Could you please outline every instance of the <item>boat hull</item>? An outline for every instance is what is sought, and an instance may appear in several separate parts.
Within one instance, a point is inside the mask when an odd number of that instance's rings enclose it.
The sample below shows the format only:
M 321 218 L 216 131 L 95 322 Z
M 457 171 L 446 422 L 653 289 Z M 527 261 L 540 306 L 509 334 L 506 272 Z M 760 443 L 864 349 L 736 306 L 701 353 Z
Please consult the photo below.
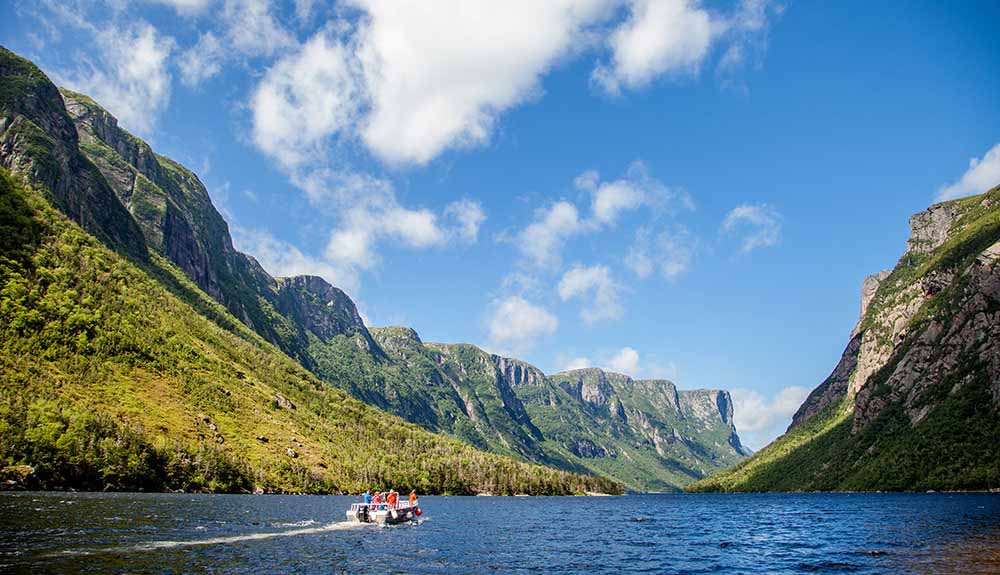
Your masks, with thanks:
M 384 525 L 394 525 L 417 520 L 417 508 L 408 507 L 395 509 L 383 507 L 369 506 L 361 504 L 359 505 L 353 505 L 351 509 L 346 512 L 347 520 L 364 523 L 374 523 Z

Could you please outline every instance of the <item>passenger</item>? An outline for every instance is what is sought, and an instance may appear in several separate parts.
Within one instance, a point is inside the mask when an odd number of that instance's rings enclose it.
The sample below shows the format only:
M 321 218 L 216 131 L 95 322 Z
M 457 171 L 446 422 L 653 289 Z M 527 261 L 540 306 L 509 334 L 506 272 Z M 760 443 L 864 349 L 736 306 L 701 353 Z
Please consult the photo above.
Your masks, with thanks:
M 363 502 L 370 505 L 372 502 L 373 498 L 371 493 L 370 490 L 366 490 L 363 495 Z
M 411 490 L 411 492 L 409 495 L 409 504 L 411 508 L 414 508 L 418 506 L 418 499 L 415 490 Z
M 382 508 L 381 507 L 382 501 L 383 501 L 381 492 L 376 492 L 373 499 L 373 503 L 376 509 Z
M 390 508 L 395 508 L 398 500 L 398 493 L 391 489 L 387 497 L 387 502 Z

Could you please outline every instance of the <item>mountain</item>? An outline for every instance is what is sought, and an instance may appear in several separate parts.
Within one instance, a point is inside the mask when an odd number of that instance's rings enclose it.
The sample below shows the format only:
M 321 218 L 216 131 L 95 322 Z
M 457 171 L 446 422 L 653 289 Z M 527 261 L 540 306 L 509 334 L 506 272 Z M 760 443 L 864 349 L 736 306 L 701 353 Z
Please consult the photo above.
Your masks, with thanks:
M 635 380 L 625 375 L 589 368 L 554 374 L 545 381 L 517 386 L 516 391 L 532 419 L 546 438 L 544 446 L 582 469 L 615 478 L 634 489 L 645 491 L 667 491 L 682 487 L 715 471 L 733 465 L 750 453 L 741 445 L 733 423 L 732 401 L 728 392 L 719 390 L 677 390 L 674 384 L 665 380 Z
M 195 176 L 125 132 L 90 99 L 66 91 L 64 98 L 32 63 L 0 49 L 0 374 L 0 480 L 42 488 L 240 490 L 335 492 L 406 486 L 433 493 L 565 493 L 620 490 L 613 481 L 558 471 L 479 451 L 468 445 L 432 433 L 349 397 L 299 365 L 324 360 L 306 354 L 326 341 L 357 335 L 374 345 L 349 297 L 316 277 L 272 279 L 254 260 L 233 250 L 227 227 Z
M 616 384 L 615 391 L 629 407 L 628 420 L 613 424 L 582 396 L 576 398 L 537 369 L 521 361 L 488 354 L 472 345 L 426 344 L 409 328 L 367 328 L 349 296 L 317 276 L 273 278 L 251 257 L 235 249 L 225 220 L 213 205 L 205 187 L 193 172 L 152 150 L 149 145 L 120 127 L 115 118 L 90 97 L 67 90 L 57 90 L 32 63 L 0 48 L 0 164 L 31 184 L 28 195 L 41 193 L 45 200 L 199 316 L 226 332 L 256 338 L 294 360 L 327 388 L 334 388 L 432 432 L 448 435 L 482 450 L 575 473 L 598 474 L 621 479 L 632 489 L 675 489 L 739 459 L 743 454 L 732 424 L 730 401 L 726 392 L 706 392 L 704 401 L 649 402 L 625 387 L 658 392 L 674 385 Z M 569 429 L 553 403 L 530 401 L 546 394 L 571 413 L 580 428 Z M 238 357 L 197 345 L 198 353 Z
M 475 450 L 470 446 L 438 436 L 364 404 L 327 385 L 237 321 L 229 331 L 199 314 L 196 306 L 170 292 L 155 277 L 170 273 L 203 306 L 227 313 L 186 279 L 176 267 L 154 252 L 147 272 L 110 250 L 50 206 L 43 196 L 0 168 L 0 370 L 4 374 L 0 386 L 0 474 L 6 479 L 23 472 L 26 485 L 46 488 L 244 490 L 358 492 L 366 488 L 410 487 L 433 493 L 565 493 L 618 490 L 612 481 L 566 473 Z
M 834 371 L 804 400 L 786 434 L 737 466 L 689 487 L 697 491 L 846 490 L 955 490 L 1000 488 L 1000 343 L 1000 190 L 999 186 L 982 195 L 937 204 L 911 217 L 907 249 L 894 268 L 866 278 L 862 287 L 861 316 Z

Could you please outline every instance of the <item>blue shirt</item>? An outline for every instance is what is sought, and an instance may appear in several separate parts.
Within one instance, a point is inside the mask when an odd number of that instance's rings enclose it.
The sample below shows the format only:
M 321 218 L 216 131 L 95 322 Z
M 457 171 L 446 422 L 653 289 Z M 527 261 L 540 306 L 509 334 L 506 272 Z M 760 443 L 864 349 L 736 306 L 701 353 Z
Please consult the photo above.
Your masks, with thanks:
M 364 503 L 369 504 L 371 504 L 372 500 L 372 496 L 370 493 L 366 492 L 363 497 Z

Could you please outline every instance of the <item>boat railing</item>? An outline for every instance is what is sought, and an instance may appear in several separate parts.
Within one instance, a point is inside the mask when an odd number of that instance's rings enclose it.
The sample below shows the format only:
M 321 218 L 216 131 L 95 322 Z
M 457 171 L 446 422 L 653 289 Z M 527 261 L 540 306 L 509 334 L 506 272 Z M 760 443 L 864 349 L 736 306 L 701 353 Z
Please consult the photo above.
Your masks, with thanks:
M 353 503 L 351 506 L 351 511 L 356 512 L 360 509 L 367 508 L 371 511 L 375 511 L 379 510 L 388 509 L 391 505 L 384 503 Z M 407 500 L 397 501 L 394 507 L 395 509 L 400 511 L 410 509 L 412 504 Z

